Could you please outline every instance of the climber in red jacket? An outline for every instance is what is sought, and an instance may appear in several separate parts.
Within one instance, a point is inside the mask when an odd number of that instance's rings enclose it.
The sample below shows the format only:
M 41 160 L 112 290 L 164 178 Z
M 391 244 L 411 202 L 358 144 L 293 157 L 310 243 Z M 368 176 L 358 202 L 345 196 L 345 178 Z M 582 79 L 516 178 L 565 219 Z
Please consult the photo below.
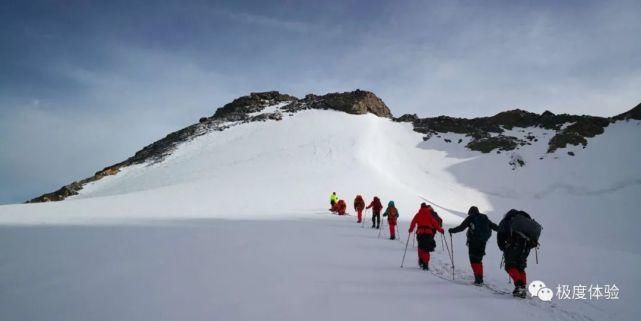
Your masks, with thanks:
M 365 208 L 365 202 L 362 196 L 361 195 L 357 195 L 354 201 L 354 208 L 357 213 L 357 223 L 361 223 L 362 221 L 362 213 Z
M 412 220 L 408 233 L 412 233 L 417 225 L 416 236 L 418 244 L 418 248 L 419 266 L 425 270 L 429 270 L 430 252 L 434 251 L 436 244 L 434 238 L 434 230 L 444 234 L 444 231 L 432 214 L 433 210 L 424 203 L 422 203 L 421 207 Z
M 375 196 L 370 204 L 366 207 L 367 209 L 372 208 L 372 228 L 380 228 L 380 217 L 381 211 L 383 208 L 383 206 L 380 200 L 377 196 Z
M 387 217 L 390 234 L 390 240 L 395 240 L 396 236 L 395 235 L 395 231 L 399 214 L 397 209 L 395 206 L 394 201 L 389 201 L 388 206 L 384 213 L 383 212 L 383 217 Z
M 345 215 L 347 206 L 345 201 L 341 199 L 336 204 L 336 211 L 338 215 Z

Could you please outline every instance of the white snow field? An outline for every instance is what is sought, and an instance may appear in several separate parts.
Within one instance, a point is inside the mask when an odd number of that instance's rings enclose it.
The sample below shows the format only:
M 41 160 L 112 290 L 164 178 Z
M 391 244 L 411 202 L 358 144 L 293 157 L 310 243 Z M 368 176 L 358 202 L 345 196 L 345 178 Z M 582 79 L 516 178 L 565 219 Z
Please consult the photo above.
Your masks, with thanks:
M 426 320 L 636 320 L 641 311 L 641 276 L 639 199 L 641 195 L 641 126 L 638 121 L 619 122 L 606 128 L 605 134 L 590 139 L 587 148 L 572 147 L 546 155 L 547 138 L 513 152 L 483 154 L 465 150 L 466 137 L 449 133 L 423 142 L 423 136 L 413 131 L 410 123 L 398 123 L 371 115 L 356 116 L 334 111 L 308 110 L 274 121 L 248 123 L 198 137 L 180 147 L 161 163 L 132 166 L 86 186 L 79 195 L 60 202 L 0 206 L 0 320 Z M 454 235 L 455 282 L 445 280 L 451 277 L 451 265 L 439 237 L 429 272 L 419 271 L 411 240 L 404 267 L 400 268 L 408 222 L 424 199 L 433 203 L 449 227 L 460 223 L 470 205 L 476 205 L 496 223 L 509 208 L 525 209 L 544 226 L 538 265 L 532 252 L 527 271 L 529 280 L 542 280 L 556 293 L 556 285 L 616 285 L 619 289 L 619 300 L 561 300 L 517 299 L 472 285 L 464 233 Z M 400 241 L 387 240 L 384 233 L 356 224 L 354 216 L 339 217 L 328 213 L 329 194 L 334 191 L 347 200 L 351 211 L 353 197 L 359 192 L 369 201 L 376 194 L 385 202 L 393 198 L 400 212 Z M 499 268 L 500 256 L 494 234 L 488 243 L 485 265 L 486 283 L 496 289 L 512 291 L 505 272 Z M 536 128 L 516 129 L 512 132 L 544 138 L 553 133 Z M 517 157 L 527 163 L 522 167 L 508 164 Z

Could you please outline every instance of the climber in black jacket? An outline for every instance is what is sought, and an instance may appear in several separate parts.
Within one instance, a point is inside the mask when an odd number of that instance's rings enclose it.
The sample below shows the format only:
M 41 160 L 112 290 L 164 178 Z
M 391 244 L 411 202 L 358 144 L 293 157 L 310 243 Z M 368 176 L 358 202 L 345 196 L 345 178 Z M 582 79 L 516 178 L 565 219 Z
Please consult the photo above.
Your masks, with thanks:
M 483 269 L 482 260 L 485 253 L 486 244 L 491 235 L 491 230 L 498 231 L 498 227 L 495 223 L 491 222 L 485 214 L 480 213 L 476 206 L 472 206 L 468 211 L 468 215 L 462 223 L 458 226 L 448 230 L 451 234 L 460 232 L 467 229 L 467 243 L 470 263 L 475 277 L 474 285 L 483 285 Z

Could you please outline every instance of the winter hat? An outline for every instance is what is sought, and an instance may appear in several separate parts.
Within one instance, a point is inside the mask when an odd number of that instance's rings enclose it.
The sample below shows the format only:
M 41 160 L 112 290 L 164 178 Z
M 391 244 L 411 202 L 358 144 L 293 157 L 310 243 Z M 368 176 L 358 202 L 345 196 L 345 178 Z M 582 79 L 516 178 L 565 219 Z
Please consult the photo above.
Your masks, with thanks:
M 468 211 L 468 215 L 472 215 L 479 214 L 479 211 L 477 207 L 475 206 L 471 206 Z
M 428 205 L 424 202 L 423 203 L 422 202 L 420 206 L 422 207 L 420 208 L 426 208 L 427 206 Z
M 389 201 L 388 203 L 388 207 L 394 207 L 395 206 L 394 201 Z

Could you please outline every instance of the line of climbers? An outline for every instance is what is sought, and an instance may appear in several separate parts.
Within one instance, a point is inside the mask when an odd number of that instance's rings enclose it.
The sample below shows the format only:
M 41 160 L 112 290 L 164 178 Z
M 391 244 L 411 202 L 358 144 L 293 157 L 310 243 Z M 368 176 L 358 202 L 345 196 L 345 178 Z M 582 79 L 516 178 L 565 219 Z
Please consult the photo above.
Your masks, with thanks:
M 538 241 L 542 228 L 529 214 L 523 211 L 512 209 L 508 211 L 498 225 L 493 222 L 475 206 L 471 206 L 468 211 L 468 215 L 459 226 L 447 229 L 450 235 L 467 230 L 466 234 L 469 260 L 475 279 L 474 284 L 479 286 L 483 285 L 483 259 L 487 242 L 491 236 L 492 231 L 496 231 L 498 247 L 502 251 L 506 271 L 515 285 L 513 293 L 515 297 L 525 298 L 527 293 L 526 288 L 527 280 L 526 275 L 527 259 L 531 250 L 539 245 Z M 434 251 L 436 246 L 435 236 L 437 231 L 444 235 L 443 221 L 436 211 L 429 205 L 421 203 L 420 208 L 411 221 L 408 233 L 412 234 L 416 228 L 416 236 L 419 267 L 425 270 L 429 270 L 430 253 Z M 364 209 L 372 209 L 372 228 L 379 229 L 381 213 L 383 206 L 380 200 L 376 195 L 367 207 L 362 196 L 358 194 L 354 201 L 354 208 L 357 213 L 357 223 L 362 223 Z M 387 209 L 383 212 L 383 217 L 387 217 L 391 241 L 397 238 L 395 234 L 399 213 L 393 201 L 389 201 Z M 330 197 L 331 211 L 341 215 L 346 215 L 346 204 L 344 200 L 340 200 L 334 191 Z

